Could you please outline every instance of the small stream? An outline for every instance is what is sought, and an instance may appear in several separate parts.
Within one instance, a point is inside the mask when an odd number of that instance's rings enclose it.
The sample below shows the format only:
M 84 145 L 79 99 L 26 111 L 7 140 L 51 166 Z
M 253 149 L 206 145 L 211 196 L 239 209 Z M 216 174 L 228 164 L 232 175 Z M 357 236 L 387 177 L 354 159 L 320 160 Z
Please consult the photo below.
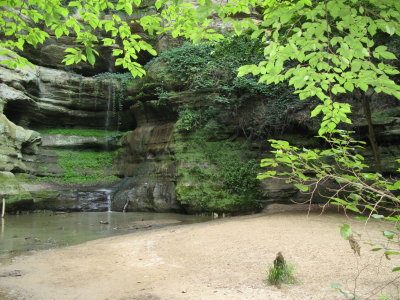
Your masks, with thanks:
M 73 245 L 96 239 L 168 226 L 195 223 L 207 221 L 212 217 L 186 215 L 167 213 L 148 213 L 96 212 L 78 212 L 76 213 L 57 214 L 51 213 L 20 215 L 10 215 L 0 220 L 0 263 L 8 263 L 13 257 L 33 251 L 48 249 Z

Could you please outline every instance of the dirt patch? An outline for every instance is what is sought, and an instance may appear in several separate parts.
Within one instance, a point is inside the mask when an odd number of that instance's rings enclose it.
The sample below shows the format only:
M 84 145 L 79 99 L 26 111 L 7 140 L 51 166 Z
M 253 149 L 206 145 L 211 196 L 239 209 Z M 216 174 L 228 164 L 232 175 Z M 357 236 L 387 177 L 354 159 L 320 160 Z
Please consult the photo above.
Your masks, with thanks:
M 0 278 L 0 293 L 7 294 L 9 299 L 160 299 L 272 299 L 344 299 L 343 295 L 330 287 L 330 283 L 341 283 L 346 290 L 353 291 L 355 287 L 361 298 L 377 299 L 379 295 L 389 295 L 395 292 L 393 285 L 373 296 L 373 289 L 394 279 L 391 268 L 400 265 L 398 257 L 389 261 L 368 250 L 368 246 L 362 245 L 361 257 L 355 256 L 348 243 L 339 236 L 339 226 L 344 222 L 349 223 L 371 240 L 375 240 L 381 229 L 377 223 L 365 225 L 332 213 L 321 215 L 311 213 L 308 218 L 304 212 L 290 213 L 229 218 L 205 223 L 181 226 L 104 239 L 66 248 L 39 252 L 30 256 L 16 258 L 12 264 L 1 266 L 2 273 L 20 269 L 22 276 Z M 266 283 L 266 270 L 280 250 L 287 261 L 294 265 L 297 282 L 293 285 L 284 285 L 279 289 Z

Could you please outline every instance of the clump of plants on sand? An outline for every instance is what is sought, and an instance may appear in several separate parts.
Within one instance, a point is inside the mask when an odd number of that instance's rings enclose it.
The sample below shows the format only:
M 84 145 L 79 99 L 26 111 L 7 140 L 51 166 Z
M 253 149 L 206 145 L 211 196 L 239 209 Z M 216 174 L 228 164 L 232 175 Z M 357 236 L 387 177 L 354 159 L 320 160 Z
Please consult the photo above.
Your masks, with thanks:
M 282 284 L 293 284 L 294 282 L 294 267 L 286 262 L 281 252 L 279 252 L 276 257 L 272 265 L 269 267 L 267 280 L 271 284 L 279 287 Z

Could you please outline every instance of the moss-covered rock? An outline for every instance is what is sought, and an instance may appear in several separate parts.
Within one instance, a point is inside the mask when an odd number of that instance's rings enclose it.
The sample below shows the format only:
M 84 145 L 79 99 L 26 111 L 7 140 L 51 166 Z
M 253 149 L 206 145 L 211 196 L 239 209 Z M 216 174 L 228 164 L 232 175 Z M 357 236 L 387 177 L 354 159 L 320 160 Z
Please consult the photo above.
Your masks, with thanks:
M 31 208 L 33 204 L 33 199 L 30 193 L 26 191 L 11 172 L 0 172 L 0 199 L 5 199 L 6 203 L 6 212 L 14 212 L 18 210 L 26 210 Z
M 177 161 L 177 177 L 176 190 L 177 198 L 189 213 L 207 212 L 226 213 L 233 213 L 257 211 L 261 208 L 260 201 L 261 193 L 258 180 L 256 178 L 258 167 L 256 162 L 251 160 L 253 154 L 247 145 L 240 140 L 234 142 L 225 140 L 223 134 L 218 137 L 218 133 L 211 133 L 205 130 L 197 130 L 186 134 L 182 134 L 175 130 L 174 156 Z

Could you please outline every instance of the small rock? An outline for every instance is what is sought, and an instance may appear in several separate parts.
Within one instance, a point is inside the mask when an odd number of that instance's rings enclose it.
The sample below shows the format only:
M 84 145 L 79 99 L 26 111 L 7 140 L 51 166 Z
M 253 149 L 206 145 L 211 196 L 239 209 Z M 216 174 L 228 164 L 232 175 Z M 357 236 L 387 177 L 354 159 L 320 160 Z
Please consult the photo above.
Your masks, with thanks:
M 101 221 L 98 223 L 103 224 L 109 224 L 109 222 L 107 221 Z
M 17 277 L 22 276 L 22 274 L 21 270 L 12 270 L 14 271 L 7 272 L 0 274 L 0 277 Z

